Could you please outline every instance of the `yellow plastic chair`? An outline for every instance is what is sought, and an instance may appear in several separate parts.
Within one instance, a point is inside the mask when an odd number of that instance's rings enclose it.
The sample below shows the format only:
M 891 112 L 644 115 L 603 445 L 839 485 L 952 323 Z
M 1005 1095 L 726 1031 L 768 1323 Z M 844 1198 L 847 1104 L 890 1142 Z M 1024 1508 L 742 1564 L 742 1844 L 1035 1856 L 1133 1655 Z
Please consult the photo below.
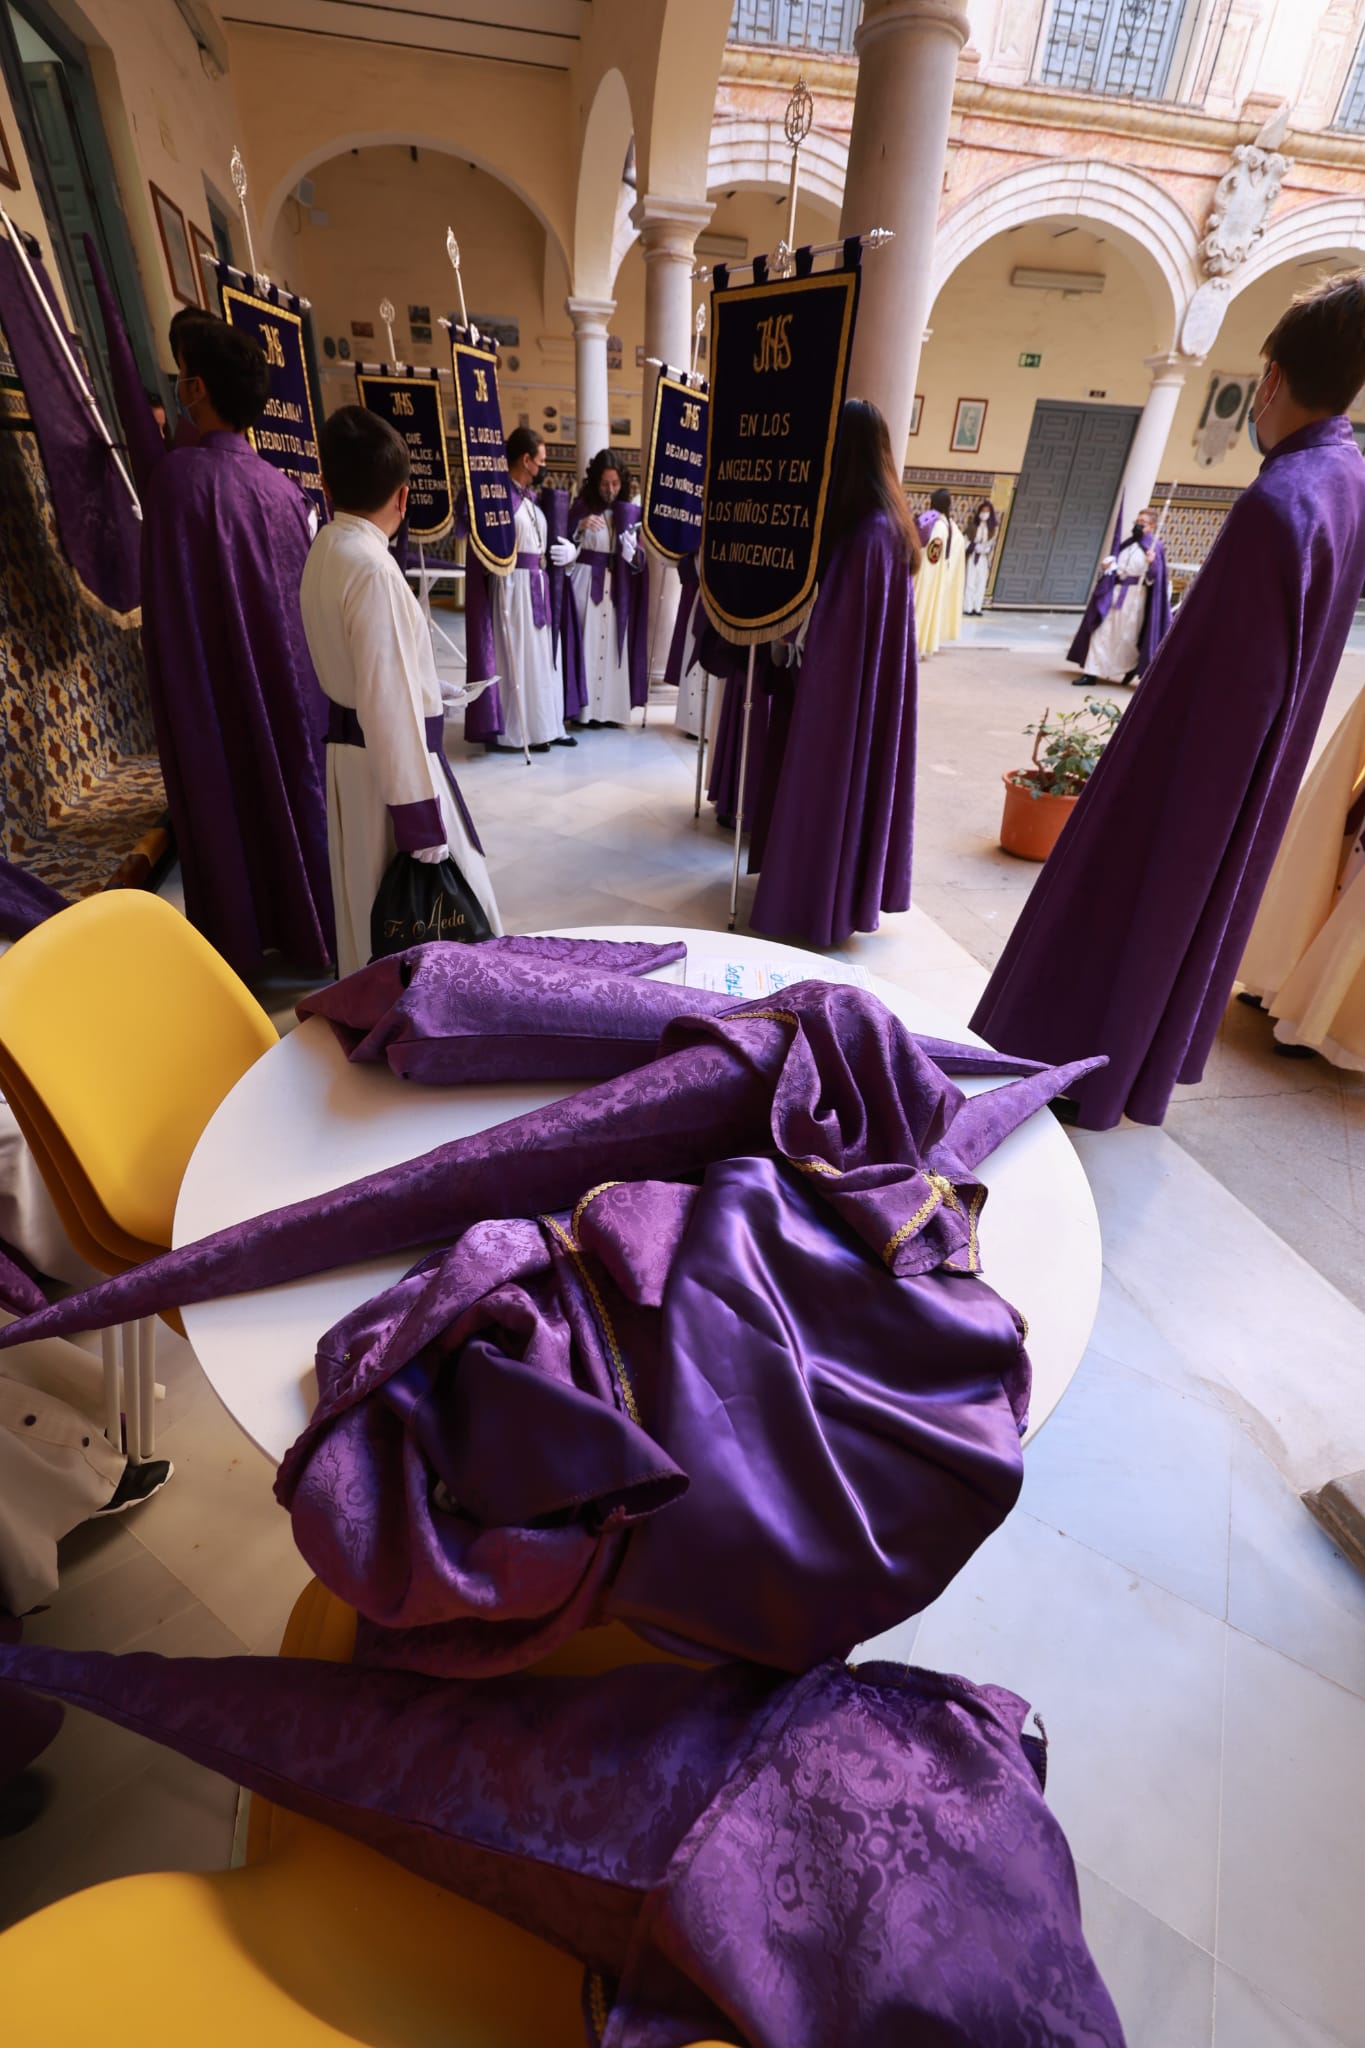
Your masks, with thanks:
M 37 927 L 0 957 L 0 1078 L 73 1244 L 99 1270 L 117 1273 L 170 1246 L 175 1205 L 186 1166 L 209 1118 L 238 1079 L 278 1038 L 274 1026 L 245 985 L 182 915 L 146 891 L 118 890 L 81 901 Z M 146 1458 L 153 1446 L 154 1320 L 121 1331 L 130 1458 Z M 116 1393 L 110 1398 L 110 1345 L 106 1343 L 106 1395 L 116 1429 Z
M 413 1875 L 349 1838 L 253 1799 L 245 1867 L 215 1875 L 161 1874 L 115 1880 L 56 1903 L 0 1936 L 5 2038 L 35 2048 L 257 2048 L 334 2048 L 345 2042 L 372 2048 L 582 2048 L 581 1967 L 575 1960 L 478 1907 Z M 355 1616 L 315 1581 L 301 1595 L 286 1631 L 282 1653 L 348 1661 L 354 1639 Z M 621 1628 L 588 1631 L 541 1669 L 586 1669 L 660 1655 Z M 156 1931 L 155 1989 L 135 1999 L 109 1991 L 127 1983 L 127 1957 L 144 1951 L 149 1928 Z

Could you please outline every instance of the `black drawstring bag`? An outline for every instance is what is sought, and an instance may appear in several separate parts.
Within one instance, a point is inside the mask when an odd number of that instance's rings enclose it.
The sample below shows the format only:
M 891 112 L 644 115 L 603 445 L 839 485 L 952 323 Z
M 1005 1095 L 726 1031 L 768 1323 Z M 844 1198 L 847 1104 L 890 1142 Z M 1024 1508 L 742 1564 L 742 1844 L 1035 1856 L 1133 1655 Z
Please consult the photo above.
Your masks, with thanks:
M 480 942 L 493 935 L 484 909 L 451 857 L 436 863 L 422 863 L 406 852 L 399 852 L 385 871 L 372 907 L 370 932 L 372 961 L 430 941 Z

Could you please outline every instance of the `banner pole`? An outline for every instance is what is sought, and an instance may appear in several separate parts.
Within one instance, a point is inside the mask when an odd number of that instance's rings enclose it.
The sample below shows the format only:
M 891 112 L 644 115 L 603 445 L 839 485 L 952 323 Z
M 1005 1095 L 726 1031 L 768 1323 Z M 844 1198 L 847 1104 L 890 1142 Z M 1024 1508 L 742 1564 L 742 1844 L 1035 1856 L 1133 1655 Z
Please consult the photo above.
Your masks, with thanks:
M 737 918 L 742 830 L 749 744 L 756 648 L 756 643 L 750 642 L 748 654 L 734 837 L 729 929 L 733 933 Z
M 268 276 L 257 268 L 249 214 L 246 203 L 248 181 L 245 165 L 239 148 L 234 146 L 229 165 L 231 182 L 238 199 L 247 247 L 251 273 L 259 292 L 263 295 L 270 283 Z
M 694 818 L 699 818 L 701 805 L 704 777 L 704 761 L 707 748 L 708 716 L 709 674 L 704 668 L 702 674 L 701 718 L 698 739 L 698 755 L 694 807 Z
M 895 237 L 895 231 L 877 227 L 857 238 L 861 248 L 875 250 L 888 246 Z M 846 243 L 841 240 L 811 247 L 809 253 L 812 260 L 823 255 L 842 253 Z M 776 252 L 767 258 L 753 258 L 727 266 L 732 278 L 745 271 L 751 271 L 758 260 L 772 260 Z M 701 281 L 711 278 L 713 266 L 701 263 L 691 271 L 692 281 Z
M 134 515 L 141 521 L 142 509 L 136 489 L 99 410 L 97 402 L 35 273 L 21 234 L 16 228 L 4 208 L 0 206 L 0 218 L 41 311 L 59 346 L 76 382 L 78 393 L 85 404 L 100 437 L 112 458 L 128 494 Z

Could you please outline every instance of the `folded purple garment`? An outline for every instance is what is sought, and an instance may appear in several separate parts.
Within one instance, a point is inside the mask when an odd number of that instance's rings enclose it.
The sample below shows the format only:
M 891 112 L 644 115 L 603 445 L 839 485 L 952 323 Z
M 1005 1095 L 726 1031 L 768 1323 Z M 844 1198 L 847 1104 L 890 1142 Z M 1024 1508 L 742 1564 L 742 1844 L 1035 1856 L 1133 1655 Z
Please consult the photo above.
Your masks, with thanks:
M 466 1678 L 530 1665 L 583 1625 L 614 1619 L 687 1656 L 742 1657 L 797 1673 L 902 1621 L 937 1597 L 1017 1500 L 1030 1379 L 1019 1317 L 973 1273 L 974 1260 L 897 1278 L 885 1236 L 875 1251 L 825 1200 L 825 1180 L 764 1158 L 731 1158 L 709 1167 L 699 1187 L 647 1181 L 595 1189 L 571 1215 L 483 1224 L 343 1320 L 319 1346 L 319 1405 L 276 1481 L 301 1553 L 326 1585 L 363 1617 L 358 1659 Z
M 727 1156 L 780 1155 L 811 1176 L 823 1199 L 877 1250 L 890 1246 L 892 1270 L 906 1276 L 967 1255 L 976 1240 L 977 1193 L 949 1201 L 948 1181 L 965 1181 L 1012 1129 L 1098 1064 L 1090 1060 L 1026 1072 L 1026 1078 L 965 1100 L 941 1067 L 874 995 L 861 989 L 812 982 L 785 989 L 778 1004 L 748 1003 L 720 1016 L 674 1018 L 648 1064 L 471 1137 L 181 1247 L 0 1329 L 0 1350 L 31 1337 L 120 1324 L 160 1310 L 264 1287 L 401 1250 L 451 1242 L 472 1224 L 487 1218 L 532 1216 L 573 1207 L 587 1190 L 604 1181 L 686 1177 Z M 526 988 L 502 1008 L 508 1030 L 521 1030 L 536 1010 L 536 991 Z M 973 1049 L 964 1053 L 964 1071 L 1010 1071 L 1011 1061 Z
M 52 915 L 67 907 L 67 899 L 36 877 L 6 860 L 0 860 L 0 935 L 15 941 Z
M 651 1059 L 664 1027 L 674 1017 L 733 1008 L 731 997 L 635 978 L 685 956 L 681 941 L 659 945 L 598 940 L 494 938 L 475 947 L 433 943 L 384 957 L 299 1001 L 297 1014 L 326 1016 L 350 1061 L 386 1061 L 401 1078 L 441 1085 L 534 1078 L 596 1079 L 624 1072 Z
M 0 1672 L 152 1737 L 289 1808 L 346 1831 L 425 1877 L 498 1912 L 583 1960 L 601 2048 L 681 2048 L 701 2037 L 765 2048 L 1122 2048 L 1122 2029 L 1083 1938 L 1073 1858 L 1043 1796 L 1022 1730 L 1028 1709 L 1013 1693 L 922 1670 L 826 1663 L 794 1681 L 738 1663 L 702 1672 L 671 1664 L 625 1666 L 591 1678 L 525 1675 L 463 1684 L 296 1659 L 175 1659 L 0 1648 Z

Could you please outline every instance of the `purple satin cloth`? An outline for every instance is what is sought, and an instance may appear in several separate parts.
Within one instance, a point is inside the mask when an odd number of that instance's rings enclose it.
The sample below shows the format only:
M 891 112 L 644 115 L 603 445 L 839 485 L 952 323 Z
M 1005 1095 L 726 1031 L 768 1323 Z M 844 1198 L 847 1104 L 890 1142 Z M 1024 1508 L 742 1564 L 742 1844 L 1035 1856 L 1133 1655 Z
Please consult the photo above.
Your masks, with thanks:
M 570 1209 L 599 1182 L 695 1176 L 716 1160 L 755 1153 L 785 1158 L 812 1175 L 811 1185 L 878 1250 L 933 1194 L 928 1172 L 961 1181 L 1026 1117 L 1093 1069 L 1093 1060 L 1045 1070 L 985 1051 L 916 1040 L 870 992 L 806 982 L 782 991 L 779 1008 L 747 1003 L 721 1016 L 670 1017 L 647 1064 L 483 1132 L 442 1145 L 425 1155 L 175 1249 L 1 1329 L 0 1350 L 34 1336 L 113 1326 L 159 1309 L 242 1292 L 406 1249 L 450 1243 L 474 1222 Z M 909 1275 L 966 1254 L 974 1236 L 972 1217 L 941 1199 L 895 1253 L 894 1271 Z M 532 1038 L 540 1015 L 540 988 L 533 967 L 490 1002 L 489 1024 Z M 1025 1078 L 966 1100 L 948 1077 L 948 1067 L 964 1073 L 1025 1072 Z M 584 1037 L 619 989 L 585 1003 Z
M 67 907 L 67 900 L 46 883 L 7 860 L 0 859 L 0 935 L 11 940 L 19 939 L 47 918 Z
M 840 943 L 856 931 L 876 931 L 882 912 L 904 912 L 910 905 L 916 762 L 917 668 L 913 583 L 902 545 L 887 514 L 876 512 L 840 544 L 827 567 L 808 629 L 801 666 L 789 675 L 793 698 L 789 718 L 776 698 L 772 707 L 765 763 L 766 799 L 760 804 L 749 868 L 762 868 L 749 922 L 755 931 L 790 935 L 818 948 Z
M 48 312 L 64 337 L 68 326 L 32 237 L 24 240 L 38 284 L 36 291 L 11 239 L 0 237 L 0 318 L 27 402 L 50 493 L 61 551 L 87 590 L 110 610 L 122 614 L 135 611 L 140 602 L 139 523 L 125 485 L 79 391 Z
M 1229 513 L 1216 543 L 1026 902 L 971 1022 L 989 1040 L 1057 1060 L 1082 1047 L 1105 1052 L 1110 1064 L 1076 1089 L 1080 1125 L 1109 1128 L 1123 1116 L 1160 1124 L 1176 1084 L 1198 1082 L 1216 1038 L 1264 888 L 1300 786 L 1365 580 L 1365 470 L 1348 421 L 1337 416 L 1306 426 L 1276 445 Z
M 550 622 L 549 595 L 546 571 L 539 555 L 531 553 L 518 553 L 514 573 L 526 573 L 530 578 L 533 623 L 537 630 L 545 630 Z
M 545 488 L 537 499 L 547 523 L 547 574 L 552 635 L 564 682 L 564 714 L 567 721 L 581 719 L 588 706 L 588 689 L 580 619 L 566 568 L 556 566 L 548 557 L 556 540 L 573 538 L 569 523 L 569 494 L 566 488 Z
M 1148 552 L 1152 583 L 1143 590 L 1144 615 L 1138 643 L 1137 672 L 1144 675 L 1172 623 L 1169 574 L 1163 542 L 1156 540 Z M 1099 578 L 1066 658 L 1084 669 L 1092 636 L 1112 609 L 1122 609 L 1132 581 L 1118 577 L 1116 570 L 1107 570 Z M 1113 551 L 1116 555 L 1125 543 L 1124 537 L 1116 534 Z
M 482 854 L 483 848 L 466 803 L 444 749 L 444 714 L 439 712 L 424 718 L 424 735 L 428 751 L 435 757 L 444 780 L 473 847 Z M 327 743 L 349 745 L 364 749 L 366 743 L 363 728 L 354 708 L 328 700 Z M 390 811 L 407 810 L 427 811 L 429 803 L 410 806 L 391 806 Z M 430 839 L 419 836 L 412 843 L 419 847 L 432 843 Z
M 885 1175 L 853 1191 L 767 1159 L 732 1158 L 710 1166 L 699 1187 L 652 1181 L 608 1185 L 554 1218 L 483 1223 L 339 1323 L 320 1343 L 315 1417 L 282 1462 L 276 1487 L 303 1557 L 327 1586 L 363 1617 L 358 1660 L 467 1678 L 532 1664 L 583 1626 L 613 1619 L 686 1656 L 741 1657 L 797 1672 L 889 1629 L 936 1598 L 1014 1505 L 1020 1485 L 1030 1377 L 1019 1316 L 977 1277 L 975 1237 L 950 1259 L 918 1233 L 949 1198 L 974 1216 L 982 1191 L 968 1180 L 929 1182 L 916 1210 L 888 1230 Z
M 730 1006 L 729 999 L 666 983 L 633 980 L 684 956 L 683 943 L 626 943 L 600 940 L 500 937 L 472 949 L 430 944 L 385 957 L 300 1000 L 298 1016 L 324 1015 L 353 1062 L 385 1060 L 399 1077 L 437 1085 L 531 1078 L 594 1078 L 621 1073 L 650 1059 L 668 1017 Z M 538 999 L 533 1034 L 507 1029 L 504 1000 L 525 990 L 530 969 Z M 589 1005 L 595 1029 L 586 1037 L 582 1026 Z
M 610 510 L 616 544 L 611 557 L 612 594 L 616 615 L 618 657 L 626 650 L 632 708 L 643 708 L 648 702 L 648 633 L 649 601 L 648 560 L 640 531 L 642 508 L 639 503 L 617 500 Z M 633 560 L 627 563 L 620 549 L 621 536 L 634 527 L 639 541 Z
M 273 949 L 296 967 L 323 968 L 335 953 L 324 792 L 327 701 L 312 669 L 297 596 L 310 541 L 307 500 L 297 486 L 262 460 L 241 435 L 213 431 L 155 466 L 143 506 L 143 640 L 159 753 L 184 881 L 187 916 L 241 975 L 257 974 Z
M 1120 2048 L 1123 2030 L 1083 1938 L 1075 1868 L 1064 1835 L 1043 1799 L 1025 1703 L 1009 1691 L 915 1668 L 825 1663 L 793 1680 L 737 1662 L 703 1672 L 672 1664 L 632 1665 L 584 1678 L 527 1675 L 465 1684 L 304 1660 L 237 1657 L 174 1660 L 20 1647 L 0 1650 L 0 1671 L 161 1742 L 292 1810 L 337 1828 L 579 1957 L 590 1973 L 584 1999 L 602 2021 L 601 2048 L 683 2048 L 701 2038 L 774 2048 Z

